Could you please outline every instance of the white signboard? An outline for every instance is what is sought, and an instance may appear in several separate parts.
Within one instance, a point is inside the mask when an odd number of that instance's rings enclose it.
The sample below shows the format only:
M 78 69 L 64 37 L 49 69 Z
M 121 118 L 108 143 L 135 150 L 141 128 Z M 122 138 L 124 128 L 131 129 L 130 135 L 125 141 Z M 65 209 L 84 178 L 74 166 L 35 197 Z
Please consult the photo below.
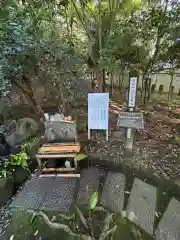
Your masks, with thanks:
M 109 103 L 109 93 L 89 93 L 88 96 L 88 133 L 90 133 L 90 129 L 104 129 L 108 131 L 108 121 Z
M 137 77 L 131 77 L 130 80 L 129 96 L 128 108 L 129 107 L 135 107 L 136 94 L 137 82 Z

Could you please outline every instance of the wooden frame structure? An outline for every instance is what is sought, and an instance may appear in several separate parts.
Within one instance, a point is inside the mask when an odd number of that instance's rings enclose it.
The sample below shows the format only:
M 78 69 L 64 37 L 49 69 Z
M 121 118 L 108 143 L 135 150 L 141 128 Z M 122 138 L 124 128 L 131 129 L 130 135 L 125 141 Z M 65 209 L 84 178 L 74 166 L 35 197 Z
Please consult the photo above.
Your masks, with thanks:
M 39 171 L 41 172 L 41 176 L 46 174 L 50 175 L 55 174 L 59 176 L 61 175 L 64 176 L 74 176 L 78 177 L 81 175 L 77 174 L 78 168 L 78 166 L 77 161 L 73 158 L 75 158 L 76 154 L 80 151 L 80 144 L 77 140 L 77 134 L 75 137 L 75 141 L 73 142 L 66 142 L 66 141 L 62 143 L 53 143 L 43 144 L 36 155 Z M 74 166 L 69 168 L 64 168 L 59 167 L 55 168 L 48 168 L 45 166 L 49 158 L 50 159 L 57 159 L 61 160 L 62 159 L 68 159 L 69 158 L 74 160 Z M 76 128 L 76 126 L 75 122 L 69 122 L 70 124 L 74 124 Z M 62 123 L 62 121 L 59 122 Z

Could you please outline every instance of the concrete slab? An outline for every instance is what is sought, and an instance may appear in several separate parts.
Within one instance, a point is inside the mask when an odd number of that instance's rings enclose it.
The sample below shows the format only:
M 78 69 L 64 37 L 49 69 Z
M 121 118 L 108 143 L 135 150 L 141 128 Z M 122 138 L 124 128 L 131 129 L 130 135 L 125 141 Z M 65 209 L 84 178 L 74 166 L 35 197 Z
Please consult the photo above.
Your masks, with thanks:
M 23 209 L 38 209 L 43 201 L 44 197 L 45 199 L 46 192 L 50 190 L 52 188 L 54 180 L 54 177 L 50 177 L 38 178 L 34 176 L 25 184 L 23 188 L 18 194 L 12 202 L 10 206 L 12 208 L 17 208 L 19 207 Z
M 98 191 L 99 187 L 100 176 L 100 172 L 99 172 L 98 168 L 94 167 L 86 169 L 85 169 L 81 172 L 80 183 L 79 191 L 76 200 L 78 204 L 89 204 L 90 199 L 93 193 L 93 192 Z
M 161 220 L 155 232 L 156 239 L 159 240 L 179 240 L 180 238 L 180 202 L 174 198 L 170 201 L 170 202 L 164 214 L 163 215 Z
M 124 199 L 125 178 L 125 175 L 123 174 L 118 173 L 108 172 L 105 182 L 104 187 L 102 193 L 101 200 L 101 204 L 106 207 L 109 208 L 114 211 L 120 211 L 123 209 Z
M 48 191 L 42 204 L 40 207 L 40 209 L 45 210 L 55 210 L 67 212 L 69 209 L 71 205 L 73 200 L 74 194 L 77 178 L 73 177 L 56 177 L 51 187 L 50 191 Z
M 155 214 L 156 206 L 156 188 L 144 182 L 139 179 L 135 178 L 130 196 L 128 202 L 127 209 L 127 214 L 132 222 L 133 222 L 150 234 L 153 234 L 153 230 Z

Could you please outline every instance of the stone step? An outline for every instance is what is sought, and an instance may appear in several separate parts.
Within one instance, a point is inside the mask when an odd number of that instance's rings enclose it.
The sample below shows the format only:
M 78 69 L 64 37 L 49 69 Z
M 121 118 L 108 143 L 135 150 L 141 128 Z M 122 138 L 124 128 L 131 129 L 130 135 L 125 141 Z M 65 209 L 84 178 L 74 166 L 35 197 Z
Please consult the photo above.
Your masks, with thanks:
M 115 173 L 109 171 L 107 175 L 102 193 L 101 199 L 101 203 L 103 206 L 108 208 L 112 210 L 113 211 L 122 211 L 124 202 L 124 197 L 125 179 L 125 174 Z
M 74 193 L 76 185 L 77 178 L 75 177 L 58 177 L 58 176 L 54 179 L 53 184 L 52 186 L 51 184 L 51 189 L 47 192 L 45 197 L 40 207 L 41 210 L 56 210 L 66 212 L 68 211 L 72 203 L 74 195 Z
M 180 238 L 180 202 L 174 198 L 170 201 L 170 202 L 166 210 L 163 215 L 161 220 L 155 232 L 156 239 L 159 240 L 179 240 Z
M 128 200 L 128 203 L 126 211 L 127 211 L 127 215 L 130 216 L 131 221 L 133 222 L 150 234 L 153 234 L 153 230 L 154 222 L 156 207 L 156 188 L 144 182 L 139 179 L 135 178 L 131 192 L 130 196 Z
M 48 191 L 52 188 L 54 180 L 54 177 L 49 177 L 39 178 L 35 176 L 34 176 L 27 182 L 26 182 L 23 188 L 18 194 L 12 202 L 10 206 L 12 208 L 17 208 L 19 207 L 23 209 L 38 209 L 42 203 L 45 197 L 47 191 Z
M 99 190 L 100 173 L 98 169 L 99 168 L 93 167 L 91 168 L 85 169 L 81 172 L 80 183 L 79 190 L 76 201 L 77 201 L 78 204 L 82 205 L 87 204 L 85 205 L 89 204 L 90 199 L 93 193 L 94 192 Z

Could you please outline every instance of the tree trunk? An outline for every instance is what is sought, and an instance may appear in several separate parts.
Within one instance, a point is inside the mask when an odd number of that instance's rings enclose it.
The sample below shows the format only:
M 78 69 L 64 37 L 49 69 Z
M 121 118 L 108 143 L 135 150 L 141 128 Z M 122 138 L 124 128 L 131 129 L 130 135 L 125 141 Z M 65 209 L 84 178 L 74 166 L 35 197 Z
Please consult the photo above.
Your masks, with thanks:
M 58 98 L 58 104 L 62 104 L 63 102 L 62 96 L 63 98 L 62 93 L 62 87 L 59 87 L 61 86 L 57 83 L 59 82 L 55 82 L 55 88 L 57 95 L 56 95 Z
M 22 78 L 22 83 L 18 83 L 17 81 L 12 81 L 12 82 L 15 86 L 19 88 L 24 95 L 31 106 L 33 111 L 33 112 L 37 118 L 43 118 L 44 120 L 44 113 L 40 105 L 37 104 L 33 91 L 33 90 L 31 86 L 30 81 L 26 79 L 27 80 L 23 79 Z
M 103 92 L 106 92 L 106 87 L 105 74 L 105 70 L 103 68 L 102 73 L 102 88 Z
M 98 5 L 99 11 L 99 30 L 98 28 L 99 32 L 98 30 L 99 38 L 99 55 L 100 53 L 99 59 L 101 63 L 102 57 L 102 26 L 101 11 L 101 0 L 99 0 L 99 7 Z M 99 70 L 98 73 L 99 71 L 98 76 L 99 74 L 98 79 L 98 92 L 103 92 L 104 90 L 104 76 L 103 78 L 104 73 L 103 71 L 105 70 L 101 70 L 100 66 L 98 66 Z
M 145 92 L 145 87 L 146 87 L 144 82 L 145 80 L 145 78 L 148 72 L 151 72 L 153 64 L 155 63 L 157 56 L 159 52 L 161 43 L 161 39 L 162 39 L 165 33 L 165 31 L 163 31 L 164 25 L 164 21 L 163 19 L 157 30 L 156 37 L 155 50 L 153 55 L 150 59 L 143 74 L 142 79 L 142 90 L 141 95 L 143 100 Z M 166 15 L 164 14 L 166 13 L 168 8 L 168 4 L 169 0 L 165 0 L 165 5 L 163 9 L 162 7 L 162 15 Z
M 98 92 L 103 92 L 103 78 L 102 71 L 97 68 L 96 71 L 97 87 L 96 85 Z
M 151 93 L 151 78 L 147 78 L 149 79 L 145 79 L 144 88 L 144 102 L 143 100 L 145 106 L 150 99 Z
M 103 81 L 101 71 L 99 71 L 98 74 L 97 78 L 98 84 L 98 92 L 103 92 Z
M 144 81 L 144 74 L 142 77 L 141 91 L 141 100 L 145 99 L 144 98 L 145 90 L 144 84 L 145 86 Z
M 89 74 L 88 77 L 89 78 L 90 77 L 91 90 L 95 89 L 94 88 L 94 73 L 93 72 Z M 89 82 L 89 79 L 88 80 Z
M 119 91 L 122 92 L 124 80 L 124 73 L 122 73 L 120 83 Z M 119 77 L 120 79 L 120 74 Z
M 100 70 L 97 66 L 94 70 L 95 74 L 95 78 L 93 82 L 92 83 L 92 88 L 93 92 L 105 92 L 105 72 L 104 70 Z
M 27 87 L 29 94 L 27 93 L 28 96 L 30 101 L 31 101 L 32 105 L 34 108 L 35 112 L 36 112 L 38 117 L 40 118 L 44 118 L 44 112 L 39 104 L 37 103 L 36 98 L 34 95 L 34 92 L 31 85 L 30 80 L 26 78 L 24 82 L 26 87 Z
M 172 91 L 172 87 L 174 76 L 174 72 L 172 71 L 171 70 L 170 75 L 171 77 L 169 86 L 168 97 L 168 104 L 171 98 L 172 94 L 171 89 Z
M 113 74 L 111 72 L 109 78 L 110 76 L 110 84 L 109 89 L 110 97 L 112 97 L 113 93 Z
M 147 98 L 148 102 L 150 101 L 151 97 L 151 85 L 152 79 L 150 77 L 148 84 L 148 94 Z

